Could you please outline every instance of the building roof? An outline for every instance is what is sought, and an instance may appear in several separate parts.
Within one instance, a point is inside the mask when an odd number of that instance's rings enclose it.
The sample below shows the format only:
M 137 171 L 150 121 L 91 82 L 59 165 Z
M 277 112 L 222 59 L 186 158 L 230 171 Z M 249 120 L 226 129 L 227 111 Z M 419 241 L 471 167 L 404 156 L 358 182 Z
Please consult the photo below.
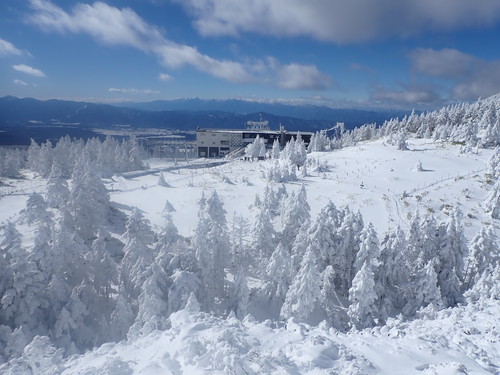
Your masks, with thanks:
M 245 133 L 257 133 L 276 134 L 280 134 L 280 130 L 272 130 L 268 129 L 264 130 L 244 129 L 226 129 L 204 128 L 199 128 L 195 131 L 200 132 L 207 132 L 228 133 L 232 133 L 236 134 Z M 292 131 L 284 130 L 285 133 L 289 134 L 293 134 L 298 133 L 306 135 L 310 135 L 314 134 L 313 132 L 297 131 Z

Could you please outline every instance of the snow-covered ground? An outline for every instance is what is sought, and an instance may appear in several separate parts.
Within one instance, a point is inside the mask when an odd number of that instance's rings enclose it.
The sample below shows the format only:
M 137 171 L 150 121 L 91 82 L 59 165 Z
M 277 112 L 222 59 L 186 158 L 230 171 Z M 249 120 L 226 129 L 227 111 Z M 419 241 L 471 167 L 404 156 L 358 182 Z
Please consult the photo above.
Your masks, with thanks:
M 298 190 L 303 183 L 306 187 L 312 218 L 331 200 L 337 207 L 347 205 L 361 212 L 366 223 L 372 222 L 380 235 L 398 224 L 405 228 L 409 218 L 418 209 L 421 215 L 432 213 L 439 219 L 444 219 L 452 206 L 458 205 L 463 212 L 466 236 L 475 235 L 482 221 L 490 221 L 479 206 L 486 196 L 490 186 L 486 184 L 484 175 L 492 150 L 479 149 L 478 153 L 460 154 L 460 146 L 426 140 L 413 140 L 409 142 L 410 151 L 401 151 L 383 144 L 383 139 L 331 152 L 309 154 L 308 158 L 316 160 L 328 172 L 318 172 L 313 169 L 308 170 L 308 175 L 286 185 L 287 191 Z M 181 163 L 177 166 L 157 160 L 150 160 L 152 169 L 173 169 L 164 172 L 164 177 L 170 187 L 158 186 L 158 172 L 138 178 L 129 179 L 118 177 L 108 184 L 112 200 L 128 208 L 137 207 L 144 211 L 147 218 L 156 226 L 161 226 L 164 202 L 168 199 L 177 210 L 173 215 L 174 222 L 182 235 L 191 236 L 197 222 L 197 199 L 215 188 L 223 200 L 230 222 L 234 214 L 252 219 L 251 209 L 257 193 L 262 197 L 267 183 L 261 174 L 272 165 L 270 160 L 250 162 L 235 160 L 214 168 L 183 169 Z M 419 160 L 423 171 L 414 170 Z
M 87 354 L 71 358 L 60 368 L 62 374 L 166 374 L 201 374 L 214 373 L 237 374 L 404 374 L 484 374 L 499 373 L 500 346 L 497 327 L 500 310 L 497 303 L 491 303 L 478 309 L 466 307 L 445 310 L 405 323 L 391 321 L 386 326 L 358 332 L 341 333 L 323 326 L 313 327 L 291 321 L 278 327 L 270 321 L 256 322 L 249 317 L 241 322 L 234 318 L 222 319 L 194 311 L 182 310 L 170 316 L 171 328 L 166 331 L 157 331 L 137 340 L 115 344 L 107 344 Z
M 417 319 L 407 322 L 391 320 L 384 326 L 357 332 L 341 333 L 322 324 L 313 327 L 293 322 L 258 321 L 249 316 L 241 322 L 232 316 L 226 319 L 187 309 L 174 313 L 170 318 L 171 328 L 165 331 L 155 331 L 138 339 L 105 345 L 86 354 L 62 359 L 59 352 L 44 347 L 44 341 L 30 345 L 39 345 L 21 359 L 0 370 L 21 373 L 27 368 L 43 373 L 84 374 L 189 374 L 213 373 L 246 374 L 484 374 L 500 372 L 500 305 L 497 300 L 486 300 L 476 304 L 438 311 L 421 312 Z M 499 223 L 486 214 L 480 205 L 491 187 L 484 172 L 493 150 L 480 149 L 475 153 L 460 153 L 460 146 L 426 140 L 409 140 L 409 151 L 401 151 L 378 140 L 331 152 L 309 154 L 308 159 L 315 160 L 320 169 L 308 168 L 308 176 L 285 184 L 289 193 L 305 185 L 313 219 L 330 200 L 338 207 L 346 205 L 361 212 L 365 223 L 372 222 L 380 238 L 391 228 L 399 225 L 405 228 L 417 209 L 422 216 L 431 213 L 439 220 L 445 220 L 454 205 L 462 210 L 466 237 L 470 239 L 483 224 L 493 223 L 498 237 Z M 253 204 L 257 193 L 262 197 L 267 183 L 262 174 L 272 165 L 270 160 L 251 162 L 235 160 L 213 167 L 203 165 L 207 161 L 196 160 L 196 166 L 150 159 L 151 172 L 144 174 L 130 174 L 105 180 L 114 206 L 130 215 L 133 206 L 139 208 L 158 231 L 163 222 L 162 213 L 167 199 L 174 206 L 173 221 L 182 236 L 192 236 L 197 224 L 198 201 L 202 195 L 216 189 L 224 204 L 230 228 L 234 216 L 242 216 L 250 222 L 254 220 Z M 9 180 L 0 187 L 0 224 L 17 220 L 31 192 L 45 193 L 45 182 L 27 173 L 24 180 Z M 158 185 L 159 170 L 164 170 L 163 175 L 168 187 Z M 29 230 L 24 233 L 24 241 L 31 241 Z

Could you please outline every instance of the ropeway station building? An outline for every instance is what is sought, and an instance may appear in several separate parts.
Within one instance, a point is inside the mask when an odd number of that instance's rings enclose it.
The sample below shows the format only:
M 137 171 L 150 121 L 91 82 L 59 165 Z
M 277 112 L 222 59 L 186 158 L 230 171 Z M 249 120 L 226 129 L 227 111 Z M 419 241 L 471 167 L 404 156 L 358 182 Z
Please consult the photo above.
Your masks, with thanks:
M 268 121 L 257 121 L 259 122 L 248 121 L 246 130 L 212 129 L 197 128 L 196 137 L 197 153 L 199 158 L 214 158 L 223 157 L 235 151 L 244 149 L 248 144 L 253 143 L 258 136 L 265 141 L 267 148 L 271 149 L 276 139 L 282 149 L 289 140 L 297 138 L 298 132 L 288 132 L 281 124 L 279 130 L 270 130 L 268 126 Z M 306 145 L 308 145 L 313 133 L 309 132 L 299 132 Z

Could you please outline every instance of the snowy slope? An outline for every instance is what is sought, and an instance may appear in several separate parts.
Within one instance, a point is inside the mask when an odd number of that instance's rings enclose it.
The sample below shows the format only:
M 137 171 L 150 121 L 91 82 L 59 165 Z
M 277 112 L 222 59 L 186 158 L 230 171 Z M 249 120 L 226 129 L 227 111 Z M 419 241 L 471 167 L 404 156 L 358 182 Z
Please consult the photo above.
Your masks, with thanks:
M 232 317 L 226 319 L 199 312 L 194 309 L 182 310 L 171 315 L 170 328 L 118 343 L 110 343 L 83 355 L 63 359 L 60 352 L 47 346 L 44 341 L 34 342 L 27 347 L 22 358 L 0 367 L 0 373 L 29 373 L 29 368 L 36 373 L 93 374 L 196 374 L 200 373 L 265 374 L 478 374 L 498 373 L 500 369 L 500 349 L 498 328 L 500 321 L 500 303 L 493 299 L 480 301 L 475 304 L 446 310 L 421 312 L 420 317 L 408 322 L 391 320 L 384 326 L 357 332 L 341 333 L 322 324 L 316 327 L 290 322 L 259 321 L 249 316 L 242 321 Z M 338 207 L 346 205 L 361 212 L 365 223 L 372 222 L 380 238 L 391 228 L 399 225 L 405 228 L 417 209 L 422 216 L 431 212 L 438 220 L 445 220 L 453 206 L 458 205 L 462 211 L 466 237 L 470 239 L 484 224 L 493 223 L 498 237 L 499 223 L 488 216 L 480 206 L 492 185 L 485 176 L 486 164 L 493 150 L 480 149 L 472 153 L 460 153 L 460 146 L 426 140 L 409 140 L 409 151 L 402 151 L 385 144 L 383 138 L 332 152 L 308 154 L 308 159 L 313 161 L 307 175 L 285 185 L 288 191 L 297 191 L 304 184 L 306 189 L 313 219 L 330 200 Z M 256 193 L 262 197 L 267 183 L 262 174 L 271 167 L 271 160 L 247 162 L 236 160 L 214 167 L 204 166 L 202 160 L 196 161 L 196 168 L 163 160 L 150 160 L 151 172 L 116 176 L 105 181 L 114 206 L 129 215 L 134 207 L 139 208 L 158 232 L 163 222 L 162 214 L 166 199 L 174 205 L 173 221 L 183 236 L 192 236 L 197 224 L 198 199 L 215 188 L 224 203 L 230 228 L 235 215 L 241 215 L 252 223 L 255 213 L 253 207 Z M 0 189 L 0 223 L 5 224 L 7 220 L 17 221 L 31 192 L 46 193 L 45 181 L 28 172 L 23 180 L 9 180 Z M 25 246 L 32 241 L 32 229 L 21 224 Z M 159 172 L 162 168 L 168 187 L 158 185 Z M 419 160 L 422 166 L 422 171 L 415 170 Z M 321 171 L 316 170 L 313 165 L 321 165 Z
M 466 232 L 468 236 L 476 233 L 481 222 L 490 220 L 477 208 L 486 196 L 490 186 L 485 183 L 484 175 L 492 150 L 479 148 L 478 153 L 460 154 L 460 146 L 426 140 L 411 140 L 409 151 L 400 151 L 379 141 L 367 142 L 333 152 L 313 153 L 307 157 L 329 167 L 330 172 L 318 172 L 308 169 L 309 175 L 287 185 L 288 191 L 296 190 L 305 183 L 313 218 L 330 199 L 338 208 L 344 205 L 360 210 L 366 222 L 372 222 L 381 236 L 388 229 L 397 225 L 406 226 L 409 217 L 418 208 L 421 214 L 434 213 L 440 219 L 445 218 L 450 206 L 458 205 L 464 213 Z M 175 206 L 174 222 L 182 234 L 190 236 L 196 225 L 197 200 L 206 192 L 216 189 L 223 200 L 230 222 L 234 212 L 252 220 L 251 208 L 256 194 L 262 195 L 267 184 L 261 173 L 271 166 L 271 161 L 247 162 L 236 160 L 215 168 L 183 169 L 165 172 L 164 176 L 170 188 L 158 186 L 158 173 L 133 179 L 115 178 L 116 182 L 108 183 L 113 201 L 130 208 L 136 206 L 143 210 L 152 223 L 159 227 L 164 203 L 167 199 Z M 167 168 L 172 165 L 153 159 L 152 168 Z M 424 170 L 419 172 L 414 170 L 419 160 Z M 405 191 L 409 197 L 402 198 Z
M 358 332 L 341 333 L 322 325 L 314 327 L 289 321 L 278 326 L 270 321 L 258 322 L 249 317 L 241 321 L 231 317 L 223 319 L 195 311 L 182 310 L 170 316 L 171 328 L 165 331 L 155 331 L 143 337 L 114 344 L 110 343 L 81 356 L 75 356 L 63 361 L 45 347 L 30 347 L 30 355 L 11 363 L 10 370 L 14 373 L 26 373 L 27 369 L 39 369 L 38 375 L 59 373 L 67 375 L 100 374 L 119 375 L 123 374 L 164 375 L 177 374 L 377 374 L 441 374 L 446 375 L 499 373 L 500 346 L 497 328 L 500 309 L 497 301 L 488 301 L 481 306 L 460 307 L 439 312 L 431 312 L 419 319 L 405 323 L 390 321 L 386 326 Z

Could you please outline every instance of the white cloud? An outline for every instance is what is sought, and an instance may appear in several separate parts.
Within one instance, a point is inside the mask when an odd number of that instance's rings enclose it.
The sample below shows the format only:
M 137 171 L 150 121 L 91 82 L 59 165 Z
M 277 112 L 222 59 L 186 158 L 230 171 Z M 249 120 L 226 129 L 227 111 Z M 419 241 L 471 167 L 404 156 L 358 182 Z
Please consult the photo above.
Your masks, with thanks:
M 18 79 L 14 79 L 13 82 L 18 85 L 23 86 L 28 86 L 28 83 L 27 83 L 23 81 Z
M 324 90 L 331 85 L 331 79 L 327 76 L 319 71 L 314 65 L 309 65 L 289 64 L 277 68 L 279 79 L 277 83 L 279 87 L 290 89 Z
M 46 30 L 54 30 L 62 33 L 67 32 L 88 34 L 101 43 L 112 45 L 125 45 L 133 47 L 145 52 L 155 54 L 163 65 L 172 68 L 180 68 L 189 65 L 216 77 L 235 82 L 245 82 L 250 80 L 250 76 L 243 65 L 237 62 L 215 59 L 199 52 L 196 48 L 186 45 L 178 44 L 165 38 L 157 28 L 148 24 L 132 10 L 128 8 L 119 9 L 97 1 L 94 5 L 79 4 L 74 7 L 71 14 L 66 12 L 59 7 L 46 0 L 31 0 L 31 4 L 35 12 L 31 17 L 31 21 Z
M 160 73 L 158 77 L 159 79 L 160 80 L 167 83 L 172 81 L 173 79 L 174 78 L 170 75 L 165 73 Z
M 464 53 L 455 49 L 447 49 L 437 50 L 420 48 L 413 51 L 408 55 L 413 69 L 416 73 L 428 76 L 443 79 L 452 82 L 452 87 L 450 95 L 453 99 L 468 100 L 474 100 L 480 97 L 487 97 L 500 92 L 500 60 L 486 61 Z
M 128 8 L 119 9 L 100 2 L 91 5 L 85 4 L 77 4 L 69 13 L 47 0 L 31 0 L 31 5 L 35 12 L 30 17 L 31 21 L 47 31 L 67 32 L 84 34 L 88 34 L 101 43 L 111 45 L 126 45 L 140 50 L 155 55 L 163 66 L 173 69 L 189 66 L 215 77 L 232 82 L 243 83 L 262 81 L 287 89 L 320 89 L 325 87 L 328 77 L 317 70 L 316 66 L 295 64 L 281 65 L 276 62 L 269 64 L 269 62 L 243 63 L 235 61 L 214 58 L 202 53 L 195 47 L 174 42 L 165 38 L 158 28 L 148 24 L 132 10 Z M 291 75 L 297 73 L 296 77 Z
M 413 69 L 418 72 L 428 75 L 437 77 L 456 78 L 470 74 L 479 60 L 474 57 L 463 53 L 455 49 L 450 49 L 446 48 L 441 50 L 426 49 L 422 48 L 418 48 L 409 53 L 409 57 L 412 64 Z
M 108 91 L 110 92 L 117 93 L 130 94 L 151 95 L 156 94 L 160 94 L 160 92 L 155 90 L 147 89 L 127 88 L 109 88 Z
M 418 106 L 441 103 L 443 100 L 436 92 L 435 88 L 431 86 L 407 85 L 399 89 L 388 89 L 384 87 L 378 87 L 371 92 L 371 100 L 378 102 L 383 102 L 398 106 L 402 106 L 413 105 Z
M 22 51 L 17 48 L 11 43 L 1 38 L 0 39 L 0 56 L 17 55 L 22 55 L 23 53 Z
M 500 20 L 500 2 L 496 0 L 473 1 L 469 0 L 377 0 L 307 0 L 175 0 L 184 7 L 195 17 L 194 25 L 202 35 L 216 36 L 221 35 L 235 35 L 246 32 L 253 32 L 259 34 L 290 37 L 307 35 L 316 39 L 341 43 L 348 43 L 373 40 L 389 36 L 403 37 L 422 33 L 432 30 L 456 30 L 470 27 L 490 25 Z
M 21 72 L 37 77 L 45 77 L 45 75 L 41 70 L 22 64 L 18 64 L 20 65 L 12 65 L 12 68 L 17 71 Z

